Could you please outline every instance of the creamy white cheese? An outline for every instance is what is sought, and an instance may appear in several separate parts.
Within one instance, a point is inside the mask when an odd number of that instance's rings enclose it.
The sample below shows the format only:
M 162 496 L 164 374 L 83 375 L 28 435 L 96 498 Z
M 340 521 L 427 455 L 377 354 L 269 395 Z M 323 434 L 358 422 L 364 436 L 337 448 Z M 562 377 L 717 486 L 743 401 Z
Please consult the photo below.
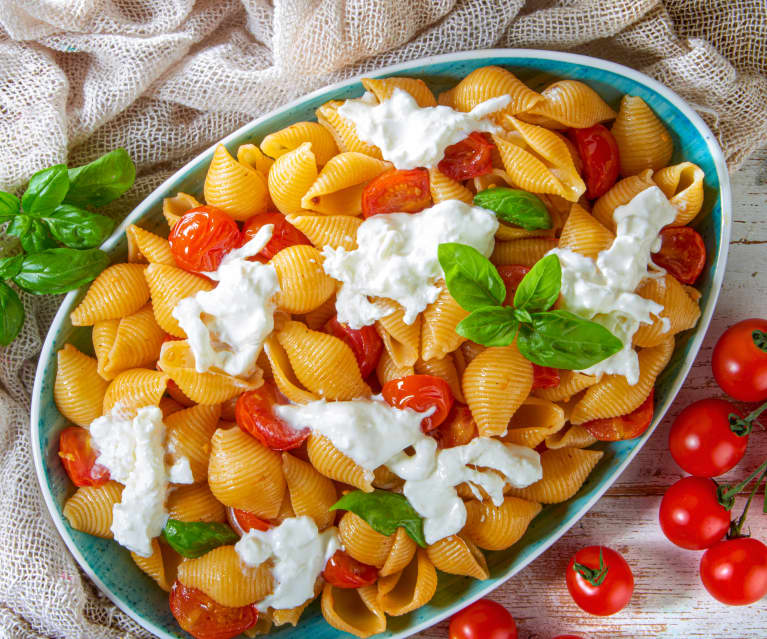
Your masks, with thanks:
M 280 525 L 266 531 L 250 530 L 235 544 L 235 549 L 243 563 L 250 568 L 271 560 L 274 589 L 272 593 L 255 605 L 259 611 L 265 612 L 268 608 L 287 609 L 299 606 L 314 596 L 315 583 L 330 558 L 341 547 L 336 528 L 330 528 L 320 533 L 312 518 L 305 516 L 285 519 Z
M 503 487 L 507 483 L 519 488 L 529 485 L 543 477 L 539 454 L 531 449 L 484 437 L 476 438 L 466 445 L 438 451 L 436 441 L 421 431 L 420 422 L 427 413 L 392 407 L 377 396 L 372 398 L 330 403 L 322 400 L 303 405 L 274 406 L 277 415 L 295 428 L 310 427 L 315 432 L 328 438 L 334 446 L 370 473 L 383 464 L 404 480 L 403 492 L 417 512 L 424 518 L 424 537 L 429 544 L 460 531 L 466 522 L 466 509 L 455 488 L 462 483 L 468 483 L 477 496 L 481 487 L 498 507 L 503 503 Z M 411 455 L 404 451 L 410 447 L 414 449 Z M 487 468 L 501 472 L 499 476 Z
M 146 557 L 152 554 L 151 541 L 161 533 L 169 517 L 165 504 L 170 483 L 190 484 L 194 481 L 188 459 L 183 456 L 170 468 L 165 462 L 165 427 L 160 409 L 154 405 L 140 408 L 133 417 L 128 416 L 118 405 L 112 412 L 93 421 L 89 428 L 95 450 L 99 453 L 96 462 L 109 469 L 111 479 L 124 484 L 121 501 L 113 506 L 113 522 L 111 528 L 116 541 L 137 554 Z
M 494 212 L 456 200 L 446 200 L 416 214 L 400 213 L 373 216 L 364 221 L 358 229 L 356 238 L 358 247 L 351 251 L 341 248 L 325 247 L 323 268 L 329 275 L 343 284 L 337 296 L 336 305 L 339 320 L 356 329 L 372 324 L 386 314 L 385 310 L 368 300 L 368 296 L 389 298 L 398 302 L 405 308 L 404 323 L 412 324 L 422 310 L 438 296 L 440 289 L 434 285 L 443 275 L 437 256 L 439 243 L 456 242 L 471 246 L 487 257 L 492 253 L 498 222 Z
M 623 342 L 623 350 L 583 371 L 593 375 L 616 374 L 625 376 L 630 385 L 637 384 L 639 377 L 638 358 L 631 345 L 633 336 L 641 324 L 652 324 L 652 315 L 659 316 L 664 306 L 641 297 L 634 292 L 644 278 L 661 276 L 664 272 L 651 262 L 651 253 L 659 248 L 659 231 L 674 220 L 676 211 L 658 187 L 651 187 L 641 192 L 627 204 L 616 208 L 613 215 L 617 226 L 615 240 L 609 248 L 599 253 L 596 261 L 567 249 L 554 249 L 549 253 L 558 255 L 562 269 L 562 282 L 561 295 L 563 308 L 606 327 Z
M 414 98 L 404 90 L 395 88 L 391 97 L 376 104 L 368 99 L 346 101 L 338 110 L 339 115 L 352 122 L 360 139 L 379 148 L 384 159 L 390 161 L 399 169 L 428 168 L 435 167 L 444 157 L 445 149 L 467 137 L 472 131 L 497 132 L 502 129 L 482 118 L 505 107 L 511 99 L 508 95 L 491 99 L 478 105 L 468 113 L 459 112 L 447 106 L 419 107 Z
M 219 283 L 212 291 L 201 291 L 179 302 L 172 313 L 187 336 L 195 361 L 196 370 L 203 373 L 213 367 L 235 376 L 250 376 L 255 372 L 257 359 L 266 338 L 274 329 L 275 294 L 280 290 L 275 267 L 246 259 L 261 251 L 271 238 L 274 225 L 264 225 L 246 245 L 227 254 L 216 271 L 205 275 Z

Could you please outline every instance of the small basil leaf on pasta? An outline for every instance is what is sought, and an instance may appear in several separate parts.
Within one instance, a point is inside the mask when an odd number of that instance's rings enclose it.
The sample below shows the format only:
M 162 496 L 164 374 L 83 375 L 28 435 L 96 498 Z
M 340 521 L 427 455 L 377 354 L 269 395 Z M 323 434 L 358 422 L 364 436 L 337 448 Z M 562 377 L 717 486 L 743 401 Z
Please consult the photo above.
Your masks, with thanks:
M 7 221 L 12 217 L 18 214 L 20 210 L 20 200 L 15 196 L 10 193 L 0 191 L 0 223 Z
M 102 206 L 116 199 L 131 187 L 135 179 L 135 166 L 126 150 L 121 147 L 83 166 L 77 167 L 69 170 L 69 179 L 71 186 L 66 198 L 66 202 L 80 206 Z
M 561 266 L 557 255 L 548 255 L 539 260 L 523 278 L 520 283 L 515 294 L 513 303 L 516 308 L 533 312 L 546 311 L 556 302 L 561 288 Z
M 23 326 L 25 314 L 23 306 L 16 292 L 4 282 L 0 282 L 0 345 L 8 345 L 15 339 Z
M 518 324 L 513 308 L 496 306 L 483 308 L 474 311 L 457 325 L 455 330 L 460 335 L 470 340 L 485 346 L 505 346 L 513 343 L 517 330 Z
M 22 246 L 27 253 L 36 253 L 57 246 L 57 244 L 51 236 L 43 222 L 38 219 L 25 215 L 17 215 L 11 221 L 6 230 L 7 234 L 18 237 Z
M 346 494 L 329 509 L 332 510 L 346 510 L 354 513 L 363 519 L 376 531 L 387 536 L 394 534 L 398 527 L 402 527 L 411 538 L 422 547 L 427 547 L 423 531 L 423 520 L 403 495 L 381 490 L 376 490 L 371 493 L 356 491 Z
M 81 249 L 97 247 L 108 237 L 114 226 L 114 221 L 106 216 L 96 214 L 69 204 L 62 204 L 45 217 L 45 221 L 54 237 L 68 247 Z
M 66 195 L 69 188 L 69 180 L 66 166 L 62 163 L 35 173 L 30 179 L 26 190 L 22 197 L 21 203 L 24 213 L 31 216 L 38 216 L 53 209 L 61 203 Z
M 61 294 L 77 288 L 91 281 L 109 265 L 109 258 L 107 254 L 97 249 L 78 250 L 67 248 L 55 248 L 24 256 L 21 267 L 13 280 L 20 288 L 35 294 Z
M 564 310 L 554 310 L 546 312 L 532 313 L 532 323 L 521 325 L 517 341 L 518 348 L 524 357 L 537 365 L 570 370 L 583 370 L 615 354 L 623 347 L 622 342 L 603 326 Z
M 217 547 L 235 543 L 239 540 L 239 536 L 227 525 L 219 522 L 184 522 L 169 518 L 163 530 L 163 537 L 174 550 L 184 557 L 191 558 L 198 558 Z
M 506 293 L 505 286 L 494 265 L 476 249 L 467 245 L 456 243 L 443 243 L 438 246 L 438 258 L 445 276 L 445 280 L 448 290 L 452 296 L 461 307 L 470 312 L 483 307 L 500 305 L 504 300 Z
M 487 189 L 476 194 L 473 201 L 475 205 L 493 211 L 499 220 L 508 224 L 518 226 L 526 230 L 550 229 L 552 225 L 551 217 L 544 203 L 534 194 L 521 190 L 504 187 L 497 187 Z
M 24 256 L 22 255 L 17 255 L 12 257 L 0 258 L 0 280 L 11 279 L 17 275 L 21 268 Z

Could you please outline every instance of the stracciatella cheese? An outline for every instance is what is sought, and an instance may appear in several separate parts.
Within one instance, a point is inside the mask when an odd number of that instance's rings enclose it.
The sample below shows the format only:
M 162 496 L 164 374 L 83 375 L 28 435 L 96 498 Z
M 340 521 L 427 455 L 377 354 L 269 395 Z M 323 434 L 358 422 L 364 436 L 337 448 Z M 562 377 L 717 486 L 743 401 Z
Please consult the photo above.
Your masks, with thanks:
M 434 284 L 443 277 L 437 254 L 439 244 L 453 242 L 471 246 L 487 257 L 492 253 L 498 222 L 494 212 L 456 200 L 446 200 L 416 214 L 398 213 L 371 216 L 361 224 L 357 232 L 357 248 L 350 251 L 344 248 L 325 247 L 323 268 L 332 277 L 342 283 L 336 302 L 338 320 L 356 329 L 372 324 L 388 312 L 369 300 L 368 296 L 389 298 L 398 302 L 405 310 L 404 321 L 411 325 L 427 305 L 437 298 L 440 289 Z
M 241 248 L 233 250 L 226 255 L 216 271 L 204 275 L 219 283 L 213 290 L 200 292 L 179 302 L 172 313 L 187 336 L 195 361 L 196 370 L 203 373 L 213 367 L 234 376 L 250 376 L 256 371 L 256 361 L 265 340 L 274 328 L 275 295 L 279 290 L 279 281 L 273 265 L 247 260 L 261 251 L 270 240 L 274 227 L 265 224 L 250 241 Z
M 639 377 L 638 357 L 632 346 L 632 338 L 641 323 L 652 324 L 652 315 L 659 316 L 664 306 L 642 297 L 634 292 L 644 278 L 661 276 L 665 272 L 652 263 L 651 253 L 660 247 L 659 231 L 675 219 L 676 211 L 658 187 L 651 187 L 641 192 L 625 205 L 616 208 L 613 215 L 617 227 L 615 240 L 609 248 L 601 251 L 595 260 L 566 249 L 554 249 L 549 253 L 558 255 L 562 269 L 561 299 L 563 308 L 606 327 L 623 342 L 623 350 L 581 372 L 595 375 L 616 374 L 625 376 L 629 384 L 637 384 Z

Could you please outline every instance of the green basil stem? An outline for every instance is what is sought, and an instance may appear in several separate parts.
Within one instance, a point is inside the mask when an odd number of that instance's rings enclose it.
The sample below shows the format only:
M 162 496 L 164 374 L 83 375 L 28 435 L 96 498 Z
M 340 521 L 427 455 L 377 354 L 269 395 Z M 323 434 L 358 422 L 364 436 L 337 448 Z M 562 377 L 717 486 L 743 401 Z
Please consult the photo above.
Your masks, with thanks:
M 745 522 L 748 511 L 752 501 L 759 487 L 767 475 L 767 468 L 765 468 L 754 485 L 750 493 L 742 513 L 739 518 L 731 523 L 730 528 L 727 534 L 727 538 L 730 539 L 747 536 L 742 534 L 741 530 Z M 765 493 L 765 512 L 767 512 L 767 487 Z
M 767 470 L 767 460 L 766 460 L 744 480 L 734 486 L 721 485 L 717 487 L 718 502 L 728 510 L 731 510 L 734 504 L 734 497 L 738 494 L 758 475 L 766 470 Z
M 593 586 L 597 587 L 601 585 L 606 577 L 608 572 L 608 567 L 604 564 L 602 547 L 600 545 L 600 550 L 599 561 L 600 559 L 599 569 L 593 569 L 577 562 L 574 563 L 573 568 L 580 575 Z
M 750 413 L 747 417 L 743 418 L 734 413 L 731 413 L 728 418 L 731 431 L 738 436 L 744 436 L 750 434 L 753 428 L 753 424 L 764 411 L 767 410 L 767 402 Z M 763 429 L 767 430 L 764 426 L 760 423 Z

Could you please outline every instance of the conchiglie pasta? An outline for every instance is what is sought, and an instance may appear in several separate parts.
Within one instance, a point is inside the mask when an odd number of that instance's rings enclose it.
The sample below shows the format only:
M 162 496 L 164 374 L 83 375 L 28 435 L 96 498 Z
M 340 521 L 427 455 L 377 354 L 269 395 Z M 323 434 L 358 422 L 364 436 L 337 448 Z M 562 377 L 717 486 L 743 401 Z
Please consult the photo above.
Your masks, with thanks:
M 112 347 L 116 336 L 120 321 L 118 318 L 113 320 L 104 320 L 94 323 L 92 330 L 92 339 L 94 350 L 98 364 L 98 373 L 103 379 L 108 380 L 113 378 L 115 374 L 107 374 L 104 369 L 108 359 L 108 355 Z
M 409 367 L 414 365 L 419 356 L 420 350 L 421 327 L 422 321 L 420 316 L 411 324 L 405 324 L 404 319 L 404 309 L 394 301 L 382 298 L 376 299 L 376 305 L 386 310 L 388 314 L 376 322 L 375 327 L 383 342 L 385 348 L 394 362 L 399 367 Z
M 421 344 L 421 351 L 420 355 L 423 360 L 439 359 L 456 350 L 465 339 L 455 331 L 456 326 L 469 314 L 456 302 L 442 282 L 440 282 L 441 290 L 436 300 L 427 306 L 422 313 Z
M 414 78 L 404 77 L 389 77 L 372 79 L 368 78 L 362 79 L 362 83 L 365 89 L 375 95 L 379 102 L 389 99 L 392 95 L 395 89 L 400 89 L 405 91 L 413 97 L 420 108 L 437 106 L 437 102 L 432 92 L 423 80 Z
M 332 296 L 321 305 L 315 309 L 303 315 L 300 319 L 312 330 L 321 330 L 331 318 L 336 315 L 336 301 L 335 296 Z
M 461 386 L 461 381 L 452 356 L 453 355 L 449 354 L 442 358 L 424 361 L 419 359 L 415 364 L 414 369 L 417 374 L 431 375 L 443 379 L 448 385 L 455 399 L 461 403 L 465 403 Z
M 584 374 L 572 371 L 560 370 L 560 382 L 556 387 L 550 388 L 538 388 L 533 391 L 535 396 L 554 402 L 563 401 L 567 401 L 573 396 L 597 382 L 597 377 Z
M 184 457 L 188 458 L 195 482 L 200 482 L 206 479 L 211 446 L 210 441 L 216 429 L 221 413 L 220 405 L 205 405 L 199 404 L 173 413 L 164 419 L 166 427 L 166 440 L 170 462 L 174 463 Z
M 314 154 L 310 143 L 303 143 L 296 148 L 278 157 L 270 169 L 268 176 L 268 188 L 270 197 L 279 211 L 285 214 L 297 214 L 302 212 L 301 199 L 316 180 L 318 174 L 316 158 Z
M 511 418 L 508 425 L 508 432 L 501 440 L 508 442 L 532 448 L 536 447 L 547 437 L 561 430 L 565 424 L 565 415 L 563 409 L 552 402 L 531 395 L 524 401 Z
M 382 632 L 386 629 L 386 617 L 377 600 L 377 589 L 375 585 L 361 587 L 356 589 L 338 588 L 326 582 L 323 588 L 321 600 L 321 611 L 326 622 L 333 627 L 343 632 L 347 632 L 363 639 Z
M 57 354 L 57 370 L 54 385 L 54 400 L 59 411 L 65 419 L 85 428 L 89 427 L 91 422 L 101 416 L 104 399 L 108 384 L 99 374 L 97 360 L 82 353 L 70 344 L 66 344 Z
M 376 531 L 363 519 L 354 513 L 347 510 L 338 524 L 338 535 L 346 553 L 358 561 L 380 569 L 384 566 L 394 541 L 394 536 L 386 536 Z
M 481 580 L 489 579 L 489 572 L 485 556 L 479 548 L 471 541 L 460 535 L 450 535 L 428 546 L 426 551 L 430 560 L 438 570 L 450 574 L 466 576 Z
M 286 220 L 300 231 L 319 249 L 329 246 L 333 248 L 344 248 L 350 251 L 357 247 L 356 237 L 357 231 L 362 222 L 360 218 L 344 215 L 289 215 Z
M 334 447 L 330 440 L 322 436 L 311 435 L 307 441 L 307 451 L 310 462 L 315 469 L 324 476 L 339 482 L 350 485 L 365 492 L 373 492 L 372 482 L 374 478 L 373 473 L 364 469 L 351 459 Z
M 166 389 L 169 377 L 164 372 L 143 368 L 137 368 L 124 371 L 117 375 L 108 386 L 103 401 L 103 414 L 109 413 L 118 403 L 122 409 L 129 411 L 136 410 L 142 407 L 158 405 Z
M 133 552 L 130 553 L 131 557 L 136 565 L 141 570 L 156 582 L 163 591 L 170 592 L 170 586 L 165 575 L 165 569 L 161 547 L 156 538 L 151 541 L 152 554 L 148 557 L 143 557 Z
M 85 533 L 104 538 L 112 539 L 113 506 L 121 500 L 123 486 L 115 481 L 110 481 L 99 487 L 86 486 L 78 488 L 74 495 L 67 500 L 63 509 L 63 514 L 67 519 L 71 527 Z
M 545 438 L 545 444 L 548 449 L 571 448 L 587 448 L 598 441 L 587 429 L 580 425 L 571 425 L 566 428 Z
M 315 470 L 312 465 L 297 458 L 288 453 L 282 453 L 282 465 L 284 475 L 290 495 L 290 500 L 295 516 L 309 516 L 314 520 L 319 530 L 324 530 L 333 524 L 336 512 L 328 510 L 337 500 L 336 488 L 332 481 Z
M 491 258 L 491 262 L 496 265 L 519 265 L 531 267 L 546 255 L 549 251 L 557 246 L 557 240 L 553 238 L 530 238 L 501 242 L 496 242 Z
M 613 232 L 617 228 L 613 216 L 615 209 L 630 202 L 636 195 L 648 188 L 656 186 L 652 179 L 652 171 L 648 169 L 638 174 L 620 180 L 595 202 L 592 211 L 592 215 L 607 228 Z
M 506 550 L 520 539 L 533 519 L 541 511 L 541 505 L 533 501 L 512 497 L 505 497 L 502 506 L 497 507 L 490 502 L 470 501 L 465 504 L 467 512 L 467 521 L 462 533 L 466 538 L 481 548 L 487 550 Z
M 437 584 L 437 572 L 424 549 L 418 549 L 413 559 L 401 572 L 378 578 L 378 601 L 385 613 L 394 616 L 400 616 L 421 607 L 430 601 L 436 592 Z
M 196 484 L 177 486 L 170 494 L 167 501 L 167 507 L 170 518 L 185 522 L 223 522 L 227 519 L 224 505 L 216 499 L 208 485 L 204 482 Z
M 682 163 L 660 169 L 653 174 L 652 179 L 664 193 L 671 203 L 677 209 L 677 215 L 673 223 L 674 226 L 686 225 L 695 218 L 702 208 L 704 197 L 703 182 L 705 175 L 700 167 L 690 162 L 682 162 Z
M 343 101 L 333 100 L 322 105 L 316 112 L 318 122 L 329 130 L 341 152 L 359 152 L 378 159 L 382 158 L 380 150 L 375 146 L 362 141 L 357 134 L 356 127 L 354 123 L 346 119 L 337 112 Z
M 205 179 L 204 193 L 207 204 L 221 209 L 236 220 L 244 220 L 256 214 L 266 211 L 268 190 L 266 178 L 258 171 L 234 159 L 224 146 L 219 144 L 215 151 Z
M 152 307 L 157 323 L 166 333 L 179 338 L 186 338 L 186 334 L 172 315 L 172 311 L 182 299 L 193 296 L 199 291 L 210 291 L 215 286 L 208 279 L 169 265 L 155 263 L 148 266 L 145 274 L 149 289 L 151 293 Z
M 594 217 L 575 202 L 560 235 L 559 248 L 565 248 L 595 260 L 600 252 L 610 247 L 615 237 L 613 233 L 604 226 Z
M 324 272 L 322 265 L 324 258 L 318 249 L 312 246 L 304 245 L 294 245 L 285 248 L 277 253 L 270 261 L 277 274 L 280 289 L 275 298 L 276 302 L 281 309 L 289 313 L 307 313 L 319 307 L 333 295 L 336 286 L 334 280 Z
M 536 104 L 542 101 L 542 96 L 529 88 L 509 71 L 497 66 L 489 66 L 474 70 L 453 88 L 443 100 L 440 95 L 440 104 L 447 104 L 460 111 L 467 112 L 479 104 L 492 98 L 508 95 L 510 99 L 510 103 L 499 112 L 513 114 L 527 111 Z
M 429 187 L 432 200 L 434 204 L 449 200 L 460 200 L 470 205 L 473 201 L 474 194 L 459 182 L 447 176 L 436 168 L 429 168 Z
M 581 128 L 588 128 L 604 121 L 614 119 L 617 115 L 597 93 L 587 85 L 577 80 L 560 80 L 546 87 L 541 93 L 542 99 L 517 117 L 524 121 L 554 129 Z
M 127 369 L 147 367 L 154 364 L 159 356 L 161 346 L 166 334 L 156 322 L 151 304 L 147 304 L 144 308 L 120 320 L 111 347 L 105 357 L 102 366 L 102 371 L 108 378 L 112 378 L 120 372 Z
M 499 225 L 495 235 L 496 240 L 503 241 L 507 241 L 530 238 L 547 237 L 552 237 L 556 234 L 553 226 L 549 229 L 543 229 L 527 230 L 523 228 L 509 225 L 499 221 Z
M 315 122 L 298 122 L 266 136 L 261 143 L 261 150 L 269 156 L 276 159 L 293 150 L 304 143 L 310 143 L 318 166 L 326 164 L 332 157 L 338 153 L 338 148 L 330 132 L 320 124 Z
M 397 573 L 404 569 L 411 561 L 417 549 L 416 544 L 402 527 L 398 527 L 396 531 L 392 536 L 393 540 L 385 562 L 379 570 L 379 576 L 383 577 Z
M 619 112 L 611 130 L 618 146 L 621 175 L 626 176 L 636 175 L 647 169 L 657 170 L 668 165 L 673 152 L 673 142 L 667 129 L 650 108 L 640 97 L 626 95 L 622 98 Z
M 194 196 L 180 191 L 175 197 L 164 198 L 162 211 L 168 225 L 172 229 L 175 224 L 182 215 L 188 211 L 201 206 L 201 204 Z
M 640 347 L 651 347 L 659 344 L 670 336 L 691 328 L 695 326 L 700 316 L 700 310 L 697 303 L 691 299 L 681 284 L 672 276 L 668 274 L 662 278 L 648 278 L 636 291 L 641 297 L 652 300 L 664 307 L 659 316 L 653 315 L 654 320 L 651 325 L 641 324 L 633 337 L 633 345 Z
M 385 349 L 382 353 L 376 368 L 376 374 L 379 382 L 382 386 L 387 382 L 414 374 L 415 371 L 413 366 L 405 367 L 399 367 L 394 361 Z
M 152 263 L 156 263 L 165 264 L 171 266 L 176 266 L 176 262 L 171 251 L 168 240 L 143 229 L 135 225 L 129 225 L 126 231 L 129 247 L 129 256 L 132 248 L 135 258 L 129 261 L 146 261 Z
M 263 153 L 259 147 L 253 144 L 242 144 L 237 151 L 237 161 L 242 164 L 251 168 L 262 174 L 263 176 L 267 176 L 273 164 L 274 160 Z
M 284 609 L 272 610 L 272 619 L 276 627 L 289 624 L 294 627 L 297 625 L 303 612 L 313 600 L 313 598 L 308 600 L 299 606 L 289 609 Z
M 144 275 L 145 266 L 140 264 L 121 263 L 108 267 L 93 281 L 83 299 L 70 315 L 71 322 L 75 326 L 90 326 L 101 320 L 115 319 L 127 316 L 141 309 L 149 299 L 149 290 Z
M 275 384 L 282 394 L 295 403 L 303 404 L 320 399 L 318 395 L 303 388 L 297 378 L 287 355 L 285 351 L 275 336 L 271 335 L 264 343 L 264 349 L 270 365 L 272 376 Z

